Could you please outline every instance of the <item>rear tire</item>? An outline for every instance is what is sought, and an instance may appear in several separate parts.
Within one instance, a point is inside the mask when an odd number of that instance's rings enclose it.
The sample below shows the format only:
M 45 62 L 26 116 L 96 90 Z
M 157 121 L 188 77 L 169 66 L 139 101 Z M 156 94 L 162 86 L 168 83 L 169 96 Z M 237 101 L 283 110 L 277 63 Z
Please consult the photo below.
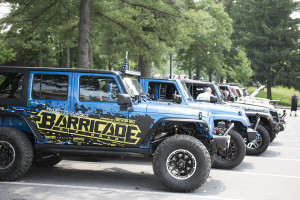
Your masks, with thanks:
M 12 181 L 17 179 L 23 176 L 30 168 L 32 164 L 33 158 L 33 149 L 32 144 L 28 137 L 27 137 L 25 133 L 17 129 L 8 127 L 0 128 L 0 181 Z
M 208 151 L 204 145 L 198 140 L 192 136 L 184 135 L 176 135 L 170 137 L 166 139 L 159 145 L 154 154 L 153 161 L 153 169 L 154 173 L 160 182 L 167 188 L 171 191 L 180 192 L 190 192 L 197 189 L 205 182 L 208 177 L 210 170 L 211 165 L 210 156 Z
M 226 150 L 218 149 L 217 151 L 214 159 L 213 166 L 214 168 L 225 169 L 231 169 L 239 165 L 243 160 L 245 156 L 246 152 L 246 148 L 244 140 L 240 134 L 233 130 L 232 130 L 227 134 L 231 137 L 230 140 L 229 148 L 225 149 Z
M 266 151 L 269 145 L 270 141 L 269 133 L 267 131 L 263 126 L 259 125 L 258 124 L 257 131 L 257 138 L 253 141 L 249 143 L 246 143 L 246 154 L 249 155 L 259 155 Z

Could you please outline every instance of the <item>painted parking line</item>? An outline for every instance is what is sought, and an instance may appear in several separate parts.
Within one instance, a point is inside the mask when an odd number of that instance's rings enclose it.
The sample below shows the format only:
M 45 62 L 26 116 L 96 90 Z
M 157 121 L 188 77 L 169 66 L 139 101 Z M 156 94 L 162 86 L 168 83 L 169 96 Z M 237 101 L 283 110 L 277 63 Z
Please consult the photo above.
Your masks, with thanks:
M 218 169 L 212 169 L 212 171 L 216 172 L 227 173 L 236 174 L 249 175 L 264 176 L 275 177 L 284 178 L 299 179 L 300 181 L 300 176 L 290 176 L 274 174 L 270 174 L 256 173 L 243 172 L 235 171 L 222 170 Z
M 270 146 L 267 148 L 274 149 L 280 149 L 293 150 L 300 150 L 300 148 L 286 147 Z
M 299 142 L 300 140 L 300 138 L 295 138 L 297 139 L 277 139 L 273 142 L 279 142 L 283 141 L 286 142 L 284 141 L 291 142 Z M 272 144 L 272 143 L 271 142 L 271 144 Z
M 272 160 L 281 161 L 287 161 L 300 162 L 300 159 L 291 159 L 277 158 L 270 158 L 266 157 L 252 156 L 247 156 L 246 159 L 248 158 L 252 158 L 257 159 L 255 158 L 262 159 Z
M 50 184 L 38 183 L 17 182 L 16 182 L 0 182 L 0 186 L 1 184 L 14 185 L 24 186 L 43 187 L 62 188 L 75 189 L 92 190 L 96 190 L 102 192 L 112 191 L 113 192 L 132 193 L 139 193 L 153 195 L 153 194 L 160 195 L 165 195 L 176 194 L 176 198 L 181 196 L 186 198 L 188 194 L 188 196 L 198 197 L 202 199 L 222 200 L 238 200 L 240 199 L 229 198 L 217 196 L 206 196 L 198 195 L 190 193 L 185 194 L 181 193 L 163 192 L 150 191 L 140 190 L 116 189 L 112 188 L 94 187 L 81 186 L 67 185 Z

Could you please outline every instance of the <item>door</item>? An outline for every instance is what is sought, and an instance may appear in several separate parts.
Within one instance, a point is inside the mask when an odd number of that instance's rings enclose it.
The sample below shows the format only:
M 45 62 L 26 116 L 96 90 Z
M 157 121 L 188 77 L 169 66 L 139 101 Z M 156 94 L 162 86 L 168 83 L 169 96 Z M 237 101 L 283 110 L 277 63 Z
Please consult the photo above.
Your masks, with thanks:
M 71 92 L 70 88 L 71 88 L 72 72 L 61 72 L 33 71 L 30 73 L 29 92 L 28 90 L 29 99 L 27 103 L 27 107 L 30 108 L 27 113 L 32 121 L 36 124 L 39 131 L 45 140 L 41 143 L 52 144 L 70 144 L 67 120 L 69 115 L 70 107 Z
M 130 139 L 126 133 L 128 132 L 128 124 L 131 122 L 128 119 L 128 111 L 120 108 L 122 107 L 117 104 L 117 98 L 119 93 L 123 93 L 115 74 L 104 74 L 106 75 L 90 73 L 74 73 L 74 81 L 72 105 L 72 115 L 69 120 L 70 124 L 69 132 L 73 142 L 73 144 L 80 145 L 107 146 L 125 147 L 133 145 Z

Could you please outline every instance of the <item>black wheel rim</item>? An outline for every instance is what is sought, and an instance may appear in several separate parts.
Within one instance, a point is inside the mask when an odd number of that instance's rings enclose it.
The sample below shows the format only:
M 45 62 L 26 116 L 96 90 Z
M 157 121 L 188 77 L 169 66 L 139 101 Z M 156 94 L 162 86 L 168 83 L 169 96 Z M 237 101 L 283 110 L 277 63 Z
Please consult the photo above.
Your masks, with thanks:
M 247 148 L 252 149 L 257 149 L 261 146 L 263 141 L 261 135 L 258 133 L 256 133 L 257 135 L 256 139 L 253 141 L 247 144 Z
M 0 141 L 0 169 L 6 169 L 10 167 L 14 162 L 15 158 L 15 151 L 12 145 L 9 143 L 5 141 Z
M 217 153 L 217 157 L 220 161 L 221 160 L 225 162 L 228 162 L 236 155 L 237 151 L 237 147 L 234 141 L 232 139 L 229 144 L 229 147 L 225 149 L 218 149 Z
M 187 179 L 193 175 L 195 171 L 197 166 L 195 157 L 194 156 L 191 152 L 188 151 L 183 149 L 179 149 L 172 152 L 168 157 L 166 164 L 167 169 L 170 175 L 175 178 L 180 180 Z

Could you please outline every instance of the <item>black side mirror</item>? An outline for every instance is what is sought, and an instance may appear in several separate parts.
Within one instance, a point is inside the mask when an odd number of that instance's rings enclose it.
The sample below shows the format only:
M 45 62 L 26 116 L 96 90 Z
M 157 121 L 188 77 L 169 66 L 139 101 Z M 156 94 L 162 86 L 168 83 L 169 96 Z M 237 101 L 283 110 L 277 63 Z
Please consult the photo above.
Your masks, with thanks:
M 234 97 L 229 97 L 229 101 L 235 102 L 233 101 L 235 101 Z
M 219 99 L 215 96 L 210 96 L 210 103 L 216 103 L 218 100 Z
M 179 105 L 182 101 L 182 97 L 183 96 L 179 95 L 174 94 L 173 97 L 173 103 L 178 103 Z
M 118 98 L 117 101 L 118 105 L 124 105 L 131 104 L 131 98 L 129 94 L 118 94 Z

